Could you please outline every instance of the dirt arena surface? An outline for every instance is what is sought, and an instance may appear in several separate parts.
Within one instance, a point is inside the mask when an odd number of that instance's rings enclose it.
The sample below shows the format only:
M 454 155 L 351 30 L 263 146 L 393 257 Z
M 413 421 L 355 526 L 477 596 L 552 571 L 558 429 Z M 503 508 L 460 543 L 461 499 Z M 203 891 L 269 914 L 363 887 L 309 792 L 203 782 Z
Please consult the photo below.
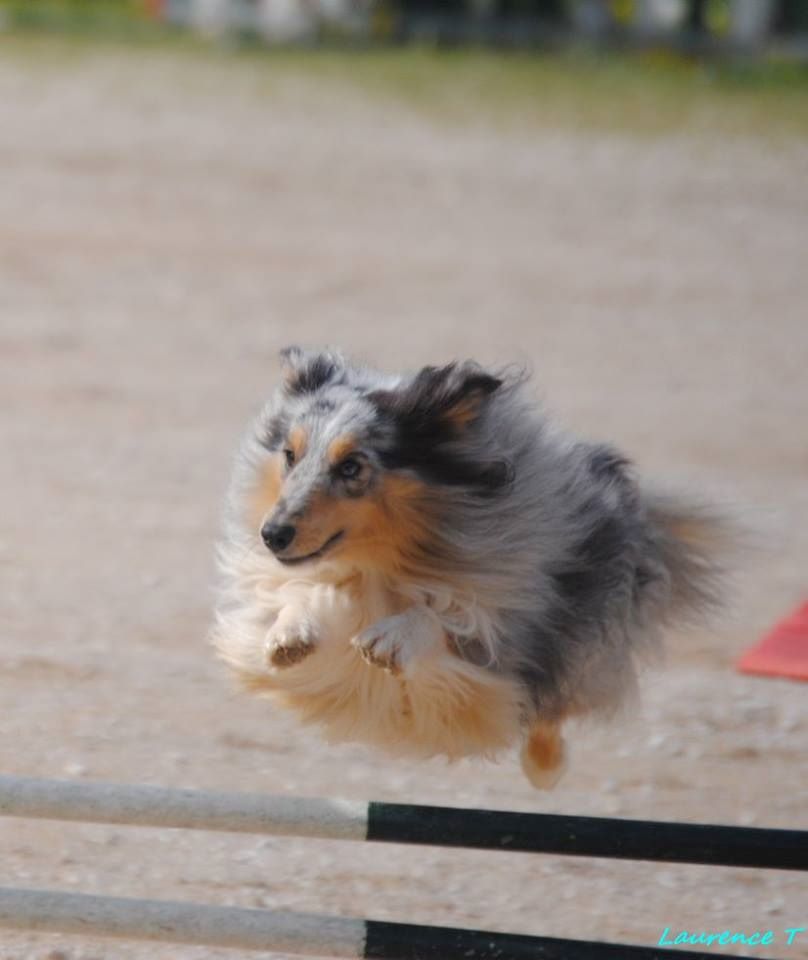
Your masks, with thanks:
M 731 667 L 737 654 L 808 591 L 808 142 L 797 139 L 730 140 L 685 132 L 652 138 L 489 123 L 445 123 L 396 103 L 291 83 L 268 93 L 246 67 L 113 51 L 63 62 L 13 57 L 0 61 L 0 442 L 2 449 L 0 532 L 0 768 L 19 774 L 526 810 L 808 828 L 808 722 L 805 685 L 739 676 Z M 231 453 L 245 424 L 273 384 L 279 346 L 335 343 L 387 368 L 460 358 L 529 362 L 548 405 L 581 434 L 617 442 L 648 472 L 745 505 L 770 545 L 751 561 L 729 616 L 715 632 L 672 637 L 667 667 L 646 675 L 640 713 L 619 725 L 573 733 L 571 770 L 551 795 L 533 792 L 511 756 L 499 763 L 402 765 L 359 747 L 330 747 L 286 716 L 233 690 L 207 646 L 215 542 Z M 808 925 L 808 879 L 798 874 L 474 853 L 0 820 L 2 884 L 275 908 L 651 944 L 664 930 L 775 931 L 775 947 L 745 951 L 760 957 L 808 958 L 808 936 L 786 948 L 784 928 Z M 62 937 L 0 934 L 1 960 L 203 960 L 234 952 Z

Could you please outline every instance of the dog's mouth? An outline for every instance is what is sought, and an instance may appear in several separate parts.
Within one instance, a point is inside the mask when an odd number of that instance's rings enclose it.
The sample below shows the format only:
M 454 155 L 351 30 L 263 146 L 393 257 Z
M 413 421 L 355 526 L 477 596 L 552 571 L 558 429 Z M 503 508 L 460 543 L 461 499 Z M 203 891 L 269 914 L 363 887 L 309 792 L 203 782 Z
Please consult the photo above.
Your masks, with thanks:
M 286 565 L 294 565 L 318 559 L 333 547 L 344 536 L 345 530 L 340 530 L 329 538 L 316 550 L 306 555 L 290 557 L 280 556 L 275 557 L 281 562 Z

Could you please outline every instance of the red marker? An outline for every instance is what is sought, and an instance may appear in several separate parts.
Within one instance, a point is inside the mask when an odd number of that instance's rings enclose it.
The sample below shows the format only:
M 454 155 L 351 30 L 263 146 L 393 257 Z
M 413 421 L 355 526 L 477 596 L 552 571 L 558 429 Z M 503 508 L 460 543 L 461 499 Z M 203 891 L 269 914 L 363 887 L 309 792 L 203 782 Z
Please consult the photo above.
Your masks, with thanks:
M 743 655 L 738 664 L 740 672 L 785 677 L 797 680 L 808 681 L 808 601 L 787 617 L 780 621 L 758 644 Z

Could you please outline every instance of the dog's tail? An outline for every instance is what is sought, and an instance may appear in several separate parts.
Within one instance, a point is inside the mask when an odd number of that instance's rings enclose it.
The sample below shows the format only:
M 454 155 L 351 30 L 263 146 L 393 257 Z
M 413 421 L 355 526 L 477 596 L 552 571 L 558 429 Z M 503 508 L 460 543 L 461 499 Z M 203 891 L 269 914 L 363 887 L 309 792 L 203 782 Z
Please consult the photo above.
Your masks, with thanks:
M 646 488 L 642 493 L 647 523 L 647 552 L 650 589 L 646 597 L 664 622 L 695 623 L 703 622 L 724 607 L 733 573 L 737 568 L 745 537 L 741 526 L 731 513 L 677 494 Z

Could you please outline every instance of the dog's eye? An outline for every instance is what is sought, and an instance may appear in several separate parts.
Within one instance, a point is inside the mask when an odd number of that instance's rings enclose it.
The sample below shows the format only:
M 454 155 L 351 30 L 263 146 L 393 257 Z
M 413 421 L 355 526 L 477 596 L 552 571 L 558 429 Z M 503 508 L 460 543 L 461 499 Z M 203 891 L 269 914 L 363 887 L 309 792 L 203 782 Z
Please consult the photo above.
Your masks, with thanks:
M 295 465 L 296 459 L 295 454 L 293 450 L 287 448 L 283 451 L 287 468 L 291 469 Z
M 344 479 L 355 479 L 361 473 L 362 465 L 360 461 L 352 456 L 342 461 L 337 468 L 339 476 Z

